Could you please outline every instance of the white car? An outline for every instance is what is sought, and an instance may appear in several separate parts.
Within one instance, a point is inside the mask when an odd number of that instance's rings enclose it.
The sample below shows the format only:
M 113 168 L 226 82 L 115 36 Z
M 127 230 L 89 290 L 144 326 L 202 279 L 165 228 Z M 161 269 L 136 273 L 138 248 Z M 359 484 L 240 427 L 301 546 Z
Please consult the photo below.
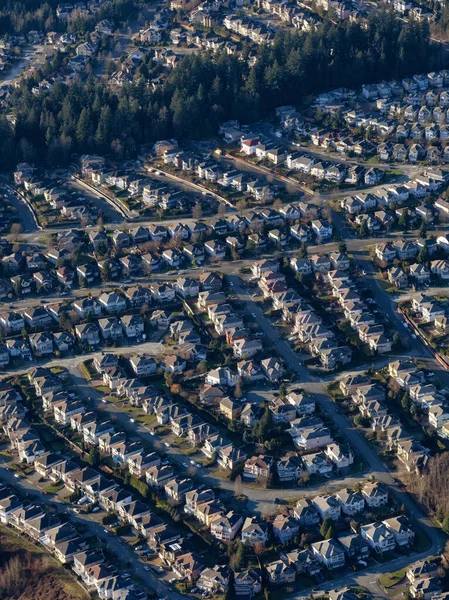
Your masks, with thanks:
M 14 473 L 14 477 L 18 479 L 20 479 L 21 478 L 19 474 L 18 473 Z
M 135 423 L 135 419 L 134 418 L 130 418 L 130 422 L 133 423 Z
M 167 442 L 164 443 L 167 448 L 170 448 L 172 446 Z

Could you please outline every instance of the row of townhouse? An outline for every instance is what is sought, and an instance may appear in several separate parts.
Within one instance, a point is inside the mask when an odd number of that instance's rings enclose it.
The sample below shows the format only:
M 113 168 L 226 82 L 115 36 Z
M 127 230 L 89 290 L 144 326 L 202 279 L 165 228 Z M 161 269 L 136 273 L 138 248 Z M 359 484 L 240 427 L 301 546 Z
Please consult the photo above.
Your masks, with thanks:
M 253 197 L 258 201 L 268 202 L 273 199 L 276 190 L 274 186 L 269 184 L 266 180 L 238 170 L 223 171 L 215 161 L 205 161 L 188 153 L 175 150 L 165 152 L 164 157 L 165 164 L 170 164 L 179 169 L 190 171 L 195 171 L 201 179 L 217 184 L 223 187 L 230 187 L 241 193 L 245 193 Z
M 416 258 L 421 250 L 426 249 L 430 255 L 434 254 L 438 248 L 437 242 L 433 240 L 407 240 L 399 238 L 392 242 L 387 242 L 376 245 L 375 250 L 375 257 L 383 263 L 388 264 L 397 259 L 401 261 L 411 261 Z
M 434 297 L 423 293 L 417 293 L 412 296 L 411 301 L 411 308 L 414 313 L 416 318 L 422 323 L 433 324 L 437 329 L 440 325 L 437 326 L 436 323 L 443 323 L 446 316 L 446 311 L 445 306 Z
M 326 273 L 332 270 L 337 270 L 344 271 L 349 269 L 350 265 L 349 257 L 344 253 L 334 252 L 327 255 L 319 254 L 315 254 L 308 258 L 301 259 L 295 258 L 290 259 L 290 265 L 294 272 L 304 275 L 309 275 L 313 273 Z
M 89 467 L 80 468 L 77 464 L 65 462 L 60 455 L 46 455 L 41 465 L 38 461 L 35 468 L 39 473 L 55 481 L 62 481 L 66 487 L 71 493 L 76 492 L 87 498 L 89 502 L 98 504 L 107 511 L 116 513 L 122 522 L 130 525 L 135 533 L 147 539 L 149 546 L 156 550 L 162 539 L 173 541 L 179 539 L 180 534 L 154 514 L 147 505 L 138 500 L 129 492 L 125 490 L 112 481 L 108 480 L 101 474 Z M 114 448 L 118 448 L 116 456 L 123 454 L 124 446 L 122 441 L 122 448 L 114 444 Z
M 406 578 L 409 592 L 411 597 L 415 599 L 420 598 L 431 598 L 437 600 L 445 600 L 447 593 L 442 593 L 442 587 L 437 562 L 429 559 L 424 559 L 414 564 L 406 570 Z
M 180 538 L 180 534 L 152 512 L 147 505 L 134 498 L 131 493 L 119 487 L 115 482 L 108 480 L 100 473 L 89 467 L 81 468 L 69 461 L 64 460 L 62 456 L 46 453 L 35 464 L 36 471 L 42 476 L 47 477 L 55 481 L 62 481 L 71 493 L 77 492 L 86 497 L 89 502 L 98 504 L 106 510 L 116 512 L 122 522 L 130 525 L 135 533 L 147 539 L 150 546 L 156 551 L 162 541 L 175 541 Z M 80 409 L 69 415 L 63 411 L 67 423 L 58 423 L 62 427 L 68 425 L 83 436 L 85 443 L 98 447 L 103 454 L 108 454 L 117 465 L 126 466 L 131 474 L 139 478 L 145 477 L 150 484 L 149 473 L 154 469 L 166 466 L 170 472 L 170 476 L 167 480 L 165 490 L 168 497 L 175 499 L 177 478 L 167 465 L 162 465 L 160 457 L 155 453 L 146 453 L 140 443 L 129 441 L 123 433 L 116 432 L 111 422 L 100 421 L 95 413 L 86 413 Z M 57 398 L 47 398 L 46 402 L 53 408 L 63 402 Z
M 388 269 L 387 273 L 388 281 L 397 288 L 400 289 L 406 288 L 412 284 L 416 286 L 429 284 L 431 277 L 432 271 L 425 263 L 414 263 L 404 270 L 399 266 Z M 444 261 L 431 261 L 438 264 L 438 268 L 444 269 L 443 265 Z
M 375 315 L 371 313 L 366 302 L 364 302 L 355 288 L 350 278 L 345 272 L 339 271 L 335 271 L 327 274 L 331 290 L 332 295 L 338 302 L 342 310 L 352 329 L 356 331 L 359 337 L 360 341 L 368 345 L 371 351 L 379 354 L 383 354 L 391 351 L 392 347 L 392 341 L 385 333 L 383 325 L 378 323 Z
M 35 330 L 40 329 L 48 330 L 60 321 L 62 315 L 68 316 L 72 310 L 81 320 L 96 319 L 95 327 L 106 340 L 109 336 L 108 318 L 100 318 L 106 315 L 120 315 L 130 309 L 136 309 L 154 302 L 177 302 L 177 293 L 181 298 L 196 297 L 201 289 L 209 291 L 221 289 L 221 279 L 214 274 L 203 274 L 199 281 L 180 276 L 174 284 L 151 284 L 147 287 L 135 286 L 125 289 L 120 293 L 116 292 L 104 293 L 98 297 L 90 296 L 75 300 L 71 303 L 64 303 L 45 306 L 37 306 L 26 309 L 22 312 L 11 310 L 0 315 L 0 325 L 6 334 L 16 334 L 27 328 Z M 114 337 L 123 335 L 129 338 L 142 337 L 144 330 L 144 323 L 142 315 L 130 314 L 125 314 L 119 319 L 115 318 L 113 331 Z M 83 342 L 83 327 L 87 323 L 83 323 L 75 327 L 75 335 Z
M 428 458 L 428 450 L 413 438 L 402 426 L 396 416 L 389 413 L 384 404 L 386 395 L 385 391 L 380 385 L 373 383 L 368 376 L 362 374 L 354 376 L 347 376 L 340 384 L 340 388 L 344 394 L 352 396 L 352 400 L 365 418 L 370 419 L 372 431 L 383 432 L 386 438 L 386 443 L 389 450 L 393 451 L 408 471 L 419 471 L 426 465 Z M 423 385 L 425 378 L 424 373 L 418 370 L 415 364 L 409 361 L 398 361 L 390 362 L 386 373 L 395 380 L 410 396 L 410 400 L 428 414 L 429 424 L 436 429 L 445 424 L 449 418 L 444 400 L 431 385 Z
M 139 342 L 145 339 L 144 329 L 145 325 L 142 315 L 126 315 L 119 319 L 115 317 L 111 317 L 100 319 L 96 322 L 76 325 L 74 329 L 74 334 L 66 330 L 57 332 L 43 331 L 27 335 L 28 343 L 21 337 L 10 337 L 0 347 L 0 363 L 4 365 L 9 361 L 9 357 L 17 357 L 31 360 L 32 355 L 39 357 L 48 356 L 58 351 L 62 353 L 73 348 L 76 339 L 80 342 L 95 346 L 100 344 L 102 340 L 106 342 L 119 340 L 124 338 L 132 342 Z M 4 317 L 9 320 L 10 315 Z
M 437 179 L 438 175 L 435 170 L 428 169 L 428 174 L 417 176 L 414 180 L 401 184 L 382 187 L 370 192 L 360 192 L 342 199 L 340 205 L 348 216 L 368 213 L 379 220 L 380 225 L 390 228 L 401 214 L 400 206 L 411 197 L 418 199 L 437 192 L 444 183 L 445 179 Z M 414 209 L 408 209 L 410 219 L 430 220 L 436 216 L 439 206 L 421 205 Z M 397 208 L 393 211 L 387 210 L 393 203 Z M 383 211 L 391 216 L 390 221 L 386 220 Z
M 383 178 L 384 172 L 382 169 L 376 168 L 365 169 L 359 166 L 355 166 L 349 167 L 345 164 L 321 160 L 309 154 L 303 154 L 298 152 L 287 155 L 285 160 L 285 164 L 287 168 L 303 173 L 321 181 L 324 180 L 337 184 L 346 183 L 352 185 L 358 185 L 362 184 L 369 185 L 378 185 Z
M 188 441 L 194 446 L 200 447 L 201 451 L 211 460 L 216 460 L 221 467 L 227 470 L 232 470 L 246 459 L 246 454 L 236 447 L 228 440 L 221 437 L 215 427 L 207 423 L 199 416 L 191 413 L 184 408 L 174 403 L 170 397 L 158 395 L 150 390 L 141 390 L 139 395 L 138 387 L 126 390 L 128 397 L 135 398 L 134 402 L 139 402 L 146 413 L 155 415 L 158 423 L 169 426 L 174 434 L 178 437 L 187 437 Z M 148 484 L 160 485 L 163 469 L 157 467 L 146 474 Z
M 19 416 L 13 416 L 3 423 L 3 430 L 5 434 L 9 439 L 12 449 L 17 452 L 21 462 L 28 464 L 33 464 L 37 458 L 45 452 L 45 449 L 41 442 L 38 434 L 25 417 L 19 413 Z
M 257 44 L 271 45 L 274 40 L 274 32 L 270 29 L 269 29 L 264 25 L 245 17 L 239 17 L 235 15 L 228 15 L 224 18 L 223 23 L 224 27 L 229 30 L 249 39 Z
M 73 310 L 82 321 L 88 318 L 99 318 L 105 315 L 118 315 L 126 312 L 129 308 L 134 309 L 153 302 L 167 301 L 174 301 L 177 288 L 173 286 L 161 284 L 151 284 L 148 288 L 137 286 L 129 288 L 122 293 L 114 292 L 105 292 L 98 297 L 92 296 L 77 299 L 70 303 L 64 303 L 45 306 L 36 306 L 25 309 L 21 312 L 13 310 L 0 314 L 0 325 L 6 332 L 17 333 L 28 327 L 33 330 L 42 329 L 47 329 L 58 323 L 63 314 L 67 314 Z M 127 329 L 129 325 L 128 321 L 130 317 L 126 316 L 121 325 L 126 335 L 132 331 Z M 188 290 L 182 286 L 184 281 L 181 277 L 177 285 L 182 289 Z
M 427 125 L 427 127 L 416 125 L 410 129 L 410 138 L 415 142 L 406 144 L 402 143 L 391 144 L 385 143 L 379 145 L 378 150 L 379 156 L 381 160 L 386 161 L 408 162 L 414 164 L 427 159 L 431 163 L 447 162 L 449 155 L 449 151 L 440 147 L 439 142 L 446 140 L 449 135 L 449 126 L 438 127 L 434 124 Z M 431 183 L 435 186 L 435 180 Z M 426 147 L 426 140 L 428 143 Z
M 253 264 L 252 271 L 263 293 L 264 297 L 272 299 L 274 308 L 282 310 L 284 319 L 288 322 L 295 319 L 294 331 L 303 343 L 307 343 L 314 354 L 319 356 L 324 367 L 332 369 L 339 364 L 346 364 L 351 358 L 350 348 L 339 346 L 335 343 L 333 334 L 326 328 L 322 324 L 321 318 L 312 313 L 312 310 L 294 290 L 288 289 L 285 283 L 285 277 L 279 270 L 280 266 L 277 260 L 268 259 Z M 331 264 L 340 265 L 343 270 L 349 268 L 349 260 L 345 254 L 335 253 L 330 257 L 316 255 L 309 259 L 291 259 L 291 266 L 298 273 L 305 275 L 315 272 L 324 272 L 330 268 Z
M 334 334 L 324 323 L 322 318 L 314 312 L 309 305 L 303 304 L 298 306 L 296 311 L 293 316 L 294 322 L 292 333 L 297 337 L 300 342 L 307 345 L 312 355 L 319 357 L 323 367 L 327 369 L 333 369 L 340 365 L 348 364 L 352 358 L 352 353 L 349 347 L 340 345 L 337 341 Z M 331 271 L 329 275 L 336 273 L 346 274 L 346 270 Z M 294 269 L 298 264 L 293 260 Z
M 400 289 L 408 287 L 410 283 L 423 285 L 430 284 L 432 277 L 438 279 L 444 282 L 449 279 L 449 261 L 445 259 L 438 259 L 430 261 L 429 266 L 424 263 L 416 263 L 410 264 L 406 270 L 398 266 L 391 267 L 387 272 L 388 280 L 396 287 Z M 436 328 L 443 326 L 441 331 L 445 331 L 445 323 L 441 323 L 442 316 L 436 314 L 436 317 L 441 317 L 435 321 Z M 426 247 L 431 255 L 436 251 L 436 245 L 431 243 L 421 247 Z M 420 240 L 416 243 L 412 242 L 412 246 L 410 249 L 410 255 L 414 254 L 415 246 L 420 246 Z M 389 248 L 385 248 L 386 253 L 393 251 Z M 404 249 L 410 245 L 400 245 Z M 419 310 L 418 304 L 417 309 Z
M 449 408 L 447 399 L 445 394 L 437 390 L 435 386 L 427 381 L 425 373 L 416 367 L 415 363 L 408 361 L 395 361 L 388 364 L 388 375 L 395 379 L 396 383 L 406 391 L 409 396 L 411 402 L 420 408 L 426 416 L 430 427 L 434 429 L 440 436 L 447 437 L 449 432 Z M 416 445 L 417 454 L 415 463 L 426 462 L 427 450 Z M 401 431 L 401 437 L 405 440 L 413 440 L 405 431 Z
M 376 97 L 388 98 L 395 95 L 399 96 L 402 90 L 409 92 L 424 91 L 430 89 L 438 90 L 449 85 L 449 71 L 445 70 L 421 74 L 416 74 L 409 78 L 405 78 L 401 81 L 383 82 L 379 84 L 362 85 L 362 92 L 367 99 L 373 99 L 371 94 L 377 94 Z M 448 101 L 449 104 L 449 96 Z
M 70 523 L 61 523 L 57 516 L 46 513 L 39 505 L 25 504 L 7 488 L 0 488 L 0 522 L 11 526 L 37 540 L 63 564 L 71 564 L 75 574 L 79 576 L 90 591 L 96 591 L 101 599 L 110 600 L 137 600 L 143 597 L 129 576 L 118 573 L 117 569 L 106 563 L 102 553 L 97 550 L 90 550 L 87 543 Z M 160 519 L 150 513 L 143 504 L 133 500 L 132 496 L 117 486 L 115 489 L 103 490 L 99 495 L 99 503 L 107 509 L 117 511 L 121 517 L 140 532 L 145 530 L 147 539 L 157 548 L 177 541 L 181 537 L 176 532 L 165 527 Z M 94 481 L 92 472 L 89 480 Z
M 93 184 L 97 186 L 103 185 L 116 187 L 120 190 L 127 191 L 132 197 L 141 197 L 144 204 L 153 207 L 157 206 L 164 210 L 171 210 L 176 209 L 191 210 L 198 199 L 188 198 L 185 194 L 166 184 L 150 178 L 146 176 L 142 176 L 125 170 L 119 171 L 111 169 L 102 168 L 93 171 L 90 175 Z M 153 223 L 150 227 L 137 226 L 126 237 L 118 235 L 120 230 L 115 231 L 112 240 L 115 246 L 123 247 L 122 242 L 129 243 L 138 243 L 152 239 L 156 239 L 158 228 Z M 118 241 L 114 240 L 115 235 L 119 237 Z
M 400 143 L 409 138 L 418 142 L 423 138 L 433 140 L 440 136 L 444 139 L 447 133 L 443 123 L 446 119 L 445 110 L 447 103 L 448 92 L 444 90 L 441 94 L 432 90 L 426 93 L 422 91 L 412 91 L 405 96 L 403 100 L 381 98 L 376 101 L 377 112 L 347 109 L 343 111 L 343 118 L 349 127 L 370 127 L 373 132 L 382 137 L 388 137 Z M 359 148 L 363 142 L 356 144 L 349 138 L 349 144 L 346 139 L 340 139 L 339 131 L 328 131 L 319 136 L 315 143 L 334 148 L 338 151 L 368 155 L 376 152 L 376 146 L 372 143 L 370 148 L 365 140 L 366 148 Z M 397 160 L 406 160 L 408 152 L 407 147 L 398 148 L 396 154 L 389 145 L 380 144 L 377 151 L 381 159 L 387 161 L 393 157 Z M 408 157 L 411 162 L 426 158 L 426 150 L 417 143 Z M 446 157 L 438 146 L 430 146 L 427 152 L 427 157 L 432 161 L 439 161 L 442 156 Z M 371 101 L 377 100 L 377 85 L 364 87 L 365 94 L 372 94 Z M 433 117 L 432 107 L 437 107 L 435 111 L 434 122 L 425 129 L 423 125 Z M 403 118 L 406 122 L 402 123 Z

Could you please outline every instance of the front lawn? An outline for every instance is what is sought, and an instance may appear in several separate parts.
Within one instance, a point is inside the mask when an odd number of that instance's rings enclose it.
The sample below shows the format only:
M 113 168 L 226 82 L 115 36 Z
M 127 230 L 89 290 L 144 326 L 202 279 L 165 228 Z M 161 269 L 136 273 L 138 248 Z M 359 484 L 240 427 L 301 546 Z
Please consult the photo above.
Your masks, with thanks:
M 385 588 L 389 588 L 399 583 L 404 578 L 405 574 L 405 569 L 401 569 L 391 573 L 384 574 L 379 580 L 380 585 Z
M 64 488 L 64 481 L 63 483 L 62 481 L 57 483 L 49 485 L 43 489 L 49 494 L 55 494 L 63 488 Z

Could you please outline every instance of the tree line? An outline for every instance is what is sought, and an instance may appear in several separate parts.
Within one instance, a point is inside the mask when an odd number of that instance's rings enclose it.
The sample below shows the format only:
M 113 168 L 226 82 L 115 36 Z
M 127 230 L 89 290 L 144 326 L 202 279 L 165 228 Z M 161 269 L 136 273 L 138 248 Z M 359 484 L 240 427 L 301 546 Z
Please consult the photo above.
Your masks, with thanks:
M 180 140 L 205 138 L 215 134 L 219 123 L 232 117 L 248 123 L 265 116 L 277 106 L 289 103 L 299 106 L 307 96 L 341 86 L 356 87 L 366 83 L 401 77 L 442 67 L 439 47 L 431 43 L 427 23 L 401 22 L 388 12 L 369 16 L 366 23 L 323 23 L 315 32 L 278 31 L 273 46 L 258 46 L 254 67 L 248 64 L 249 49 L 244 50 L 243 59 L 225 54 L 193 53 L 184 57 L 169 75 L 163 85 L 153 91 L 147 78 L 161 67 L 151 62 L 140 70 L 134 82 L 117 91 L 90 76 L 84 81 L 77 81 L 69 86 L 57 81 L 48 95 L 34 96 L 31 90 L 37 78 L 24 81 L 19 89 L 12 91 L 12 102 L 17 121 L 10 133 L 6 121 L 0 121 L 0 167 L 7 169 L 17 160 L 25 160 L 50 166 L 66 165 L 72 152 L 89 152 L 110 153 L 118 159 L 133 157 L 139 145 L 168 137 L 174 137 Z

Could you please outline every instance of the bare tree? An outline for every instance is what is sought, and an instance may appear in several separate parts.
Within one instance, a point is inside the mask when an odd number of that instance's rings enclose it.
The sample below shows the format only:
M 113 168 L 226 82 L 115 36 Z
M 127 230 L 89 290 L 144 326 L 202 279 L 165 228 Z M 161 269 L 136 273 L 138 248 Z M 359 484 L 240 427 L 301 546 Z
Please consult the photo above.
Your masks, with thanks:
M 202 208 L 199 202 L 197 202 L 194 207 L 192 213 L 193 218 L 196 220 L 197 220 L 201 219 L 203 212 L 202 213 Z
M 20 223 L 14 223 L 11 225 L 10 232 L 14 241 L 17 242 L 20 240 L 20 235 L 23 231 L 22 226 Z
M 224 216 L 226 212 L 226 207 L 224 203 L 222 202 L 220 202 L 218 203 L 217 214 L 220 218 Z
M 242 495 L 243 491 L 243 486 L 242 479 L 241 475 L 238 475 L 235 480 L 234 485 L 234 495 L 237 497 Z

